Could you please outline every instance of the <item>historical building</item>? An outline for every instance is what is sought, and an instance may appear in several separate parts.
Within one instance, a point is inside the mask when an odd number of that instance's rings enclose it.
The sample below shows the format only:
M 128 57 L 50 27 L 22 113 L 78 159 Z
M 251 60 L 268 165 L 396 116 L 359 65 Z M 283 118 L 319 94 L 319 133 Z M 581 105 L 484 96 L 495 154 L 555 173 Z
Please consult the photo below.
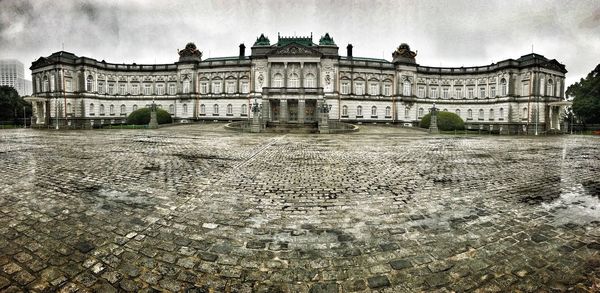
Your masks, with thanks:
M 250 120 L 253 114 L 251 109 L 256 100 L 260 104 L 263 118 L 270 123 L 311 123 L 317 120 L 318 109 L 324 105 L 329 108 L 329 119 L 341 121 L 369 123 L 396 123 L 414 125 L 427 113 L 434 103 L 442 111 L 451 111 L 463 118 L 469 128 L 509 132 L 560 129 L 561 102 L 564 98 L 565 65 L 535 53 L 482 66 L 450 68 L 421 66 L 416 61 L 417 54 L 406 44 L 401 44 L 392 54 L 392 60 L 356 57 L 352 53 L 352 45 L 347 46 L 346 56 L 341 56 L 333 39 L 326 33 L 316 44 L 311 37 L 278 37 L 276 43 L 271 44 L 269 38 L 260 34 L 247 56 L 244 44 L 240 44 L 239 56 L 202 59 L 202 54 L 192 42 L 179 52 L 179 60 L 172 64 L 148 65 L 108 63 L 62 51 L 43 57 L 32 63 L 34 94 L 32 98 L 37 124 L 42 126 L 55 124 L 90 127 L 105 124 L 122 123 L 128 114 L 140 107 L 148 107 L 152 102 L 171 113 L 177 122 L 189 122 L 202 120 Z
M 32 94 L 32 88 L 31 81 L 24 79 L 24 65 L 20 61 L 13 59 L 2 59 L 0 62 L 0 86 L 10 86 L 17 90 L 20 96 L 26 96 Z

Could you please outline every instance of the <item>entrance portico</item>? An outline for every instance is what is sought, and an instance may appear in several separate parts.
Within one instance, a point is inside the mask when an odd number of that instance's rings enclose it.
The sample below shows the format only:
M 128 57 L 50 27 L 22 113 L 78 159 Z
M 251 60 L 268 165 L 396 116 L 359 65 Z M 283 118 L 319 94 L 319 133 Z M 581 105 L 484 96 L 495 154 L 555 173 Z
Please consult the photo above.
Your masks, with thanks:
M 32 120 L 34 125 L 48 125 L 49 121 L 50 113 L 50 107 L 48 98 L 29 96 L 24 98 L 27 102 L 31 103 L 32 107 L 32 116 L 34 117 Z
M 561 124 L 565 117 L 565 109 L 571 106 L 573 102 L 567 101 L 562 101 L 558 102 L 552 102 L 548 104 L 549 126 L 549 130 L 555 129 L 556 130 L 561 130 Z

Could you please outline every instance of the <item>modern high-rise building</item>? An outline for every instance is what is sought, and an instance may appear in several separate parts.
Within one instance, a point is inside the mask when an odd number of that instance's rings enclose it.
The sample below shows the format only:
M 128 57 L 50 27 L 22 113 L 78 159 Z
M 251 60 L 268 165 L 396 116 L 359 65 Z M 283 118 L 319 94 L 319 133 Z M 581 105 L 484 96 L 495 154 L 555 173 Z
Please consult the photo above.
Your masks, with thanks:
M 32 94 L 32 86 L 31 81 L 24 79 L 24 65 L 19 61 L 15 59 L 0 59 L 0 86 L 10 86 L 16 89 L 20 96 L 26 96 Z

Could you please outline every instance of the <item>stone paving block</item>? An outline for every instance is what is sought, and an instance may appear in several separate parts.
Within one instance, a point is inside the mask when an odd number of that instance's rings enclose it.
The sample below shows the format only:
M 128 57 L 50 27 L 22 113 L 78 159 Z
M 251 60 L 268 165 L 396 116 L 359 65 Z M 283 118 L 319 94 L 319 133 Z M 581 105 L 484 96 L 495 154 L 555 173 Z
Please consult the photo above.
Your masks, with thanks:
M 241 292 L 266 290 L 307 292 L 319 284 L 336 284 L 336 290 L 390 292 L 496 290 L 552 291 L 583 284 L 597 272 L 597 252 L 600 248 L 600 221 L 594 188 L 599 168 L 597 141 L 587 137 L 516 138 L 501 136 L 464 137 L 460 136 L 423 137 L 403 136 L 393 132 L 379 133 L 380 129 L 398 129 L 363 126 L 359 135 L 319 136 L 292 134 L 249 135 L 222 131 L 218 123 L 159 129 L 150 133 L 134 131 L 91 131 L 86 133 L 3 130 L 0 134 L 0 162 L 3 166 L 0 185 L 0 287 L 41 291 L 53 289 L 91 291 L 100 289 L 135 292 L 176 289 L 177 284 L 187 284 L 190 289 L 218 292 L 233 289 Z

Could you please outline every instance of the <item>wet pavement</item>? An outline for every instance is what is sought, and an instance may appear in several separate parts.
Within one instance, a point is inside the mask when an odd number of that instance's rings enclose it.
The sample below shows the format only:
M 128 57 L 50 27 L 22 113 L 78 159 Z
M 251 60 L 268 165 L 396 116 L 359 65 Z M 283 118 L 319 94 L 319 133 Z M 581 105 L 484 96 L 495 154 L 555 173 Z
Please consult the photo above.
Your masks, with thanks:
M 95 292 L 127 291 L 248 292 L 297 292 L 532 291 L 597 290 L 600 282 L 600 137 L 572 136 L 537 138 L 496 136 L 430 136 L 404 129 L 364 126 L 359 133 L 343 135 L 252 134 L 228 132 L 219 125 L 184 125 L 154 130 L 41 131 L 29 130 L 1 130 L 0 138 L 0 292 L 32 291 Z

